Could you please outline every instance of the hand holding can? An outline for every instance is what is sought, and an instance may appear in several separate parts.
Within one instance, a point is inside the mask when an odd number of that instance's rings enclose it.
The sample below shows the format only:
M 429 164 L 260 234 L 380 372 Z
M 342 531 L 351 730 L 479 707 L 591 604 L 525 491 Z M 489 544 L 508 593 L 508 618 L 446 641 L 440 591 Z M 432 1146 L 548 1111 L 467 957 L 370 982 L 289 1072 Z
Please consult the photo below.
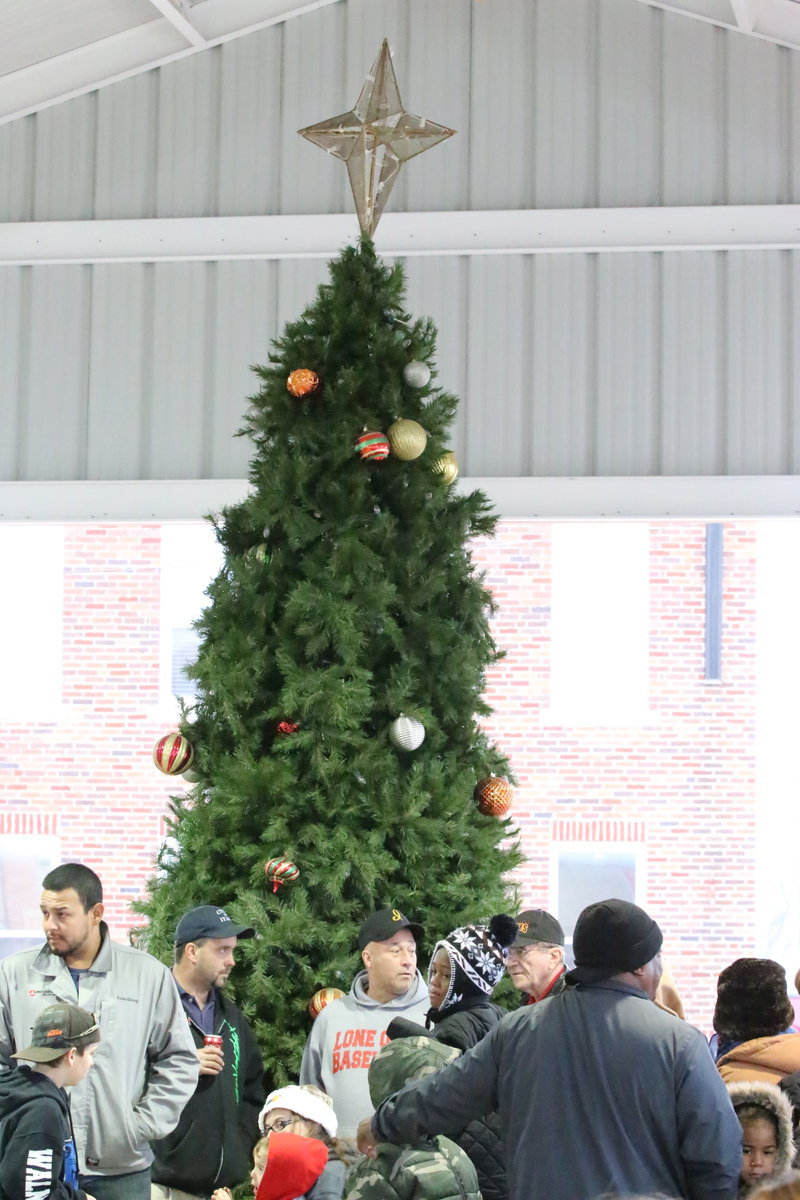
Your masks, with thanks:
M 222 1070 L 224 1065 L 223 1048 L 223 1038 L 218 1035 L 205 1035 L 203 1047 L 197 1050 L 197 1055 L 200 1065 L 200 1075 L 218 1075 Z

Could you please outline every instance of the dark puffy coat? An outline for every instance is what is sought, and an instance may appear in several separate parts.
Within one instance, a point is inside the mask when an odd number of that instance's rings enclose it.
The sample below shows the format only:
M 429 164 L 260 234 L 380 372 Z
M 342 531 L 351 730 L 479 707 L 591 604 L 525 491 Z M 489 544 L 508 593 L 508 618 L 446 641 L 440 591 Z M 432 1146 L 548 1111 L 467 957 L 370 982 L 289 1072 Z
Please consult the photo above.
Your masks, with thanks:
M 466 1152 L 475 1167 L 483 1200 L 507 1200 L 507 1180 L 501 1121 L 497 1112 L 472 1122 L 453 1140 Z M 426 1021 L 434 1027 L 425 1031 L 435 1040 L 465 1052 L 475 1045 L 495 1027 L 505 1012 L 487 999 L 464 1005 L 457 1004 L 440 1014 L 435 1009 L 429 1012 Z M 393 1040 L 398 1037 L 420 1036 L 420 1027 L 402 1018 L 395 1018 L 388 1027 L 387 1034 Z
M 791 1104 L 793 1113 L 794 1157 L 795 1164 L 800 1163 L 800 1071 L 782 1077 L 778 1085 L 781 1091 L 785 1093 Z
M 194 1094 L 182 1112 L 178 1125 L 170 1135 L 151 1144 L 155 1159 L 151 1167 L 153 1181 L 192 1193 L 209 1193 L 217 1187 L 234 1187 L 246 1179 L 249 1171 L 251 1150 L 258 1137 L 258 1116 L 265 1097 L 262 1060 L 254 1035 L 241 1011 L 216 988 L 216 1009 L 215 1032 L 223 1038 L 224 1067 L 220 1075 L 201 1075 Z M 204 1034 L 190 1021 L 191 1034 L 198 1049 L 203 1045 Z

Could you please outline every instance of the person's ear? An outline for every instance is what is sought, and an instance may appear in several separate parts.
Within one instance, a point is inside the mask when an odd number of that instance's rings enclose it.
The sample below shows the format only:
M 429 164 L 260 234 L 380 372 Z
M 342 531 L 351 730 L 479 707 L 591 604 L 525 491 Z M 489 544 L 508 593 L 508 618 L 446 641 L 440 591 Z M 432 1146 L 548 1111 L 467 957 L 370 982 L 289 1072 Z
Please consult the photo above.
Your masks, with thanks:
M 371 956 L 369 951 L 366 948 L 361 951 L 361 956 L 364 967 L 368 970 L 371 962 Z
M 104 904 L 101 902 L 97 902 L 89 911 L 94 923 L 98 926 L 102 919 L 104 912 Z

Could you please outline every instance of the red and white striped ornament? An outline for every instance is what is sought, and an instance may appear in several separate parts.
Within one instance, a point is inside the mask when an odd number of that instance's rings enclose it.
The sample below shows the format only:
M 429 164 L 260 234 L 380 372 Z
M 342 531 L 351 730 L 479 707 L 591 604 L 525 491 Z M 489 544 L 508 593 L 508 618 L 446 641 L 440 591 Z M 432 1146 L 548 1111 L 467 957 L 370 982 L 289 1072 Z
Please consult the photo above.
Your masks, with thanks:
M 299 869 L 291 860 L 276 859 L 268 860 L 264 867 L 266 877 L 273 885 L 273 893 L 277 892 L 279 887 L 287 883 L 294 883 L 299 877 Z
M 318 990 L 312 997 L 308 1006 L 309 1012 L 313 1019 L 317 1017 L 324 1007 L 332 1001 L 344 996 L 344 992 L 337 988 L 328 987 Z
M 188 739 L 178 731 L 174 731 L 158 739 L 153 750 L 153 760 L 158 769 L 168 775 L 180 775 L 189 768 L 194 758 L 194 750 Z
M 390 443 L 385 434 L 380 431 L 366 431 L 356 439 L 354 447 L 362 459 L 379 461 L 388 458 L 390 451 Z

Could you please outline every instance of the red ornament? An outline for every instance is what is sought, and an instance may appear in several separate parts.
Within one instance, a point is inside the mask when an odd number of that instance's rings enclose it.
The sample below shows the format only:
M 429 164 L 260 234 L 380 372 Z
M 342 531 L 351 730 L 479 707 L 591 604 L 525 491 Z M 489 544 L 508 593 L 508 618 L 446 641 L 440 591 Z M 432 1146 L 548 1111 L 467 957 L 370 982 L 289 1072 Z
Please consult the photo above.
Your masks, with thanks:
M 474 799 L 479 811 L 484 815 L 495 817 L 501 817 L 508 813 L 512 805 L 513 793 L 511 786 L 505 778 L 492 775 L 480 781 L 474 791 Z
M 287 389 L 293 397 L 300 398 L 314 393 L 320 388 L 320 379 L 316 372 L 307 368 L 300 368 L 291 372 L 287 380 Z
M 390 444 L 386 436 L 381 431 L 366 431 L 355 442 L 354 447 L 362 459 L 379 461 L 388 458 L 390 451 Z
M 283 735 L 290 735 L 296 733 L 300 728 L 300 724 L 285 720 L 280 722 L 279 722 L 276 728 L 278 734 Z
M 279 887 L 287 883 L 294 883 L 299 877 L 299 869 L 293 862 L 276 858 L 268 861 L 265 865 L 264 870 L 268 880 L 273 883 L 273 894 L 278 891 Z
M 178 731 L 174 731 L 159 739 L 155 745 L 153 752 L 153 760 L 158 769 L 168 775 L 179 775 L 189 768 L 194 758 L 194 750 L 187 738 Z
M 332 1001 L 344 996 L 344 992 L 337 988 L 328 987 L 318 990 L 312 997 L 308 1006 L 309 1012 L 312 1018 L 316 1018 L 325 1006 Z

